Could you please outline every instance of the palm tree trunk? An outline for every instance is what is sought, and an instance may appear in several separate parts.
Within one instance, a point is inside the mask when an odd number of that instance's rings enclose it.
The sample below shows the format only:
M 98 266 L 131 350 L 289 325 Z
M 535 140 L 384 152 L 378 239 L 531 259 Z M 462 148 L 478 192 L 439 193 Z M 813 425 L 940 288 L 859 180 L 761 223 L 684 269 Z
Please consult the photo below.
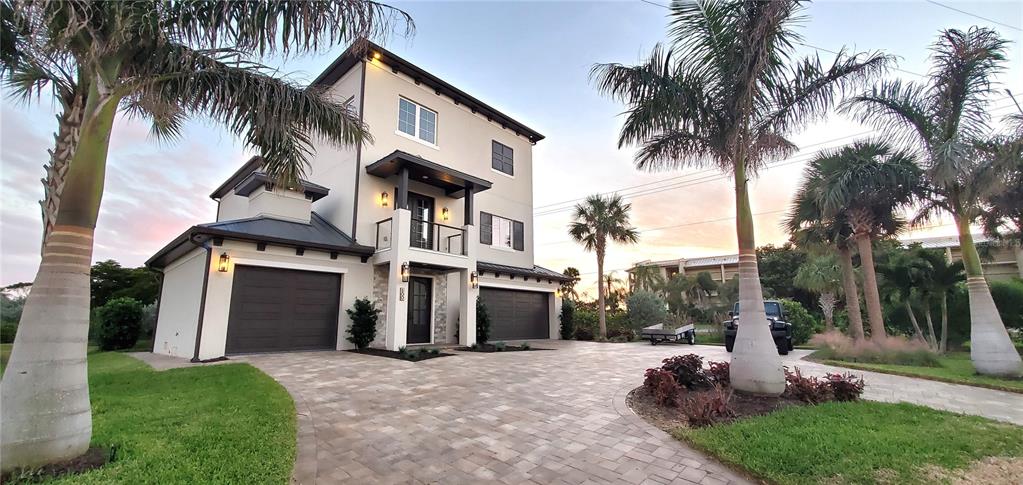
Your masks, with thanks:
M 845 296 L 846 306 L 849 322 L 849 335 L 855 340 L 864 340 L 864 330 L 861 311 L 859 303 L 859 294 L 856 282 L 855 277 L 852 259 L 851 249 L 847 247 L 840 247 L 839 251 L 842 270 L 842 280 Z
M 883 317 L 872 251 L 872 242 L 868 233 L 858 231 L 854 236 L 859 251 L 863 273 L 863 287 L 871 333 L 871 339 L 884 340 L 887 336 L 884 325 Z
M 765 395 L 780 395 L 785 389 L 784 372 L 769 327 L 764 305 L 755 249 L 754 227 L 748 193 L 744 161 L 735 160 L 736 223 L 739 252 L 739 294 L 740 314 L 738 320 L 738 328 L 730 366 L 731 386 L 736 390 Z
M 603 250 L 599 249 L 597 251 L 598 277 L 598 295 L 599 337 L 602 339 L 606 339 L 606 318 L 605 297 L 604 272 L 603 274 L 604 257 Z
M 834 330 L 834 321 L 833 316 L 836 303 L 836 298 L 834 293 L 826 292 L 819 295 L 819 305 L 825 318 L 825 331 L 830 332 Z
M 3 425 L 0 431 L 0 467 L 5 472 L 14 468 L 35 466 L 73 458 L 87 451 L 91 437 L 91 415 L 86 360 L 89 319 L 90 271 L 95 224 L 102 196 L 106 161 L 111 130 L 119 99 L 92 86 L 88 94 L 79 143 L 67 175 L 56 222 L 44 246 L 42 260 L 20 322 L 9 362 L 0 385 L 0 414 Z
M 914 329 L 914 339 L 918 340 L 921 342 L 926 342 L 926 340 L 921 329 L 919 325 L 911 304 L 908 298 L 904 302 L 905 307 L 910 319 L 912 325 Z
M 927 324 L 928 330 L 928 336 L 929 344 L 932 349 L 937 350 L 938 348 L 934 326 L 933 322 L 931 309 L 928 303 L 925 307 L 925 320 Z
M 983 274 L 979 256 L 971 234 L 969 220 L 957 213 L 953 215 L 958 228 L 960 245 L 967 281 L 970 308 L 971 330 L 971 360 L 978 373 L 990 375 L 1017 376 L 1023 374 L 1023 362 L 1014 347 L 996 307 Z
M 939 352 L 944 353 L 947 351 L 948 325 L 947 292 L 943 292 L 941 296 L 941 339 L 939 347 Z

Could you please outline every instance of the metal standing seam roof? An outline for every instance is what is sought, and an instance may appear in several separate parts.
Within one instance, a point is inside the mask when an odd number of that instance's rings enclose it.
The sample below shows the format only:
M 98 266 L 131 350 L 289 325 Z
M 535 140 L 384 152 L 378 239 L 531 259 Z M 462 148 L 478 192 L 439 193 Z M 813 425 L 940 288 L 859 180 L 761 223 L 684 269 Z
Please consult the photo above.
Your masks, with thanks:
M 533 268 L 525 268 L 495 263 L 483 262 L 481 261 L 477 263 L 477 270 L 481 272 L 487 272 L 521 276 L 542 279 L 548 279 L 561 282 L 566 281 L 570 281 L 573 279 L 561 273 L 539 266 L 534 265 Z

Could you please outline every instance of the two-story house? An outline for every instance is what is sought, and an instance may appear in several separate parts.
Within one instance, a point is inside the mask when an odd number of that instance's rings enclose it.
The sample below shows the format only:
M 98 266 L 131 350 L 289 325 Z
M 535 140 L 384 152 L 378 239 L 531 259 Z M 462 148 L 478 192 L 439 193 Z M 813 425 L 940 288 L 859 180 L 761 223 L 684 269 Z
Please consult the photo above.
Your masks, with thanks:
M 556 294 L 564 275 L 534 265 L 532 189 L 532 146 L 544 136 L 483 102 L 379 46 L 373 44 L 365 54 L 346 51 L 313 82 L 342 102 L 348 102 L 370 129 L 373 141 L 348 149 L 319 144 L 300 187 L 276 187 L 261 170 L 262 160 L 254 157 L 210 195 L 218 203 L 217 222 L 194 225 L 146 262 L 163 274 L 153 352 L 202 361 L 239 353 L 352 348 L 345 338 L 350 321 L 345 311 L 359 298 L 371 298 L 382 311 L 373 346 L 393 350 L 415 344 L 473 344 L 476 340 L 476 300 L 479 295 L 491 317 L 491 341 L 557 338 L 560 301 Z

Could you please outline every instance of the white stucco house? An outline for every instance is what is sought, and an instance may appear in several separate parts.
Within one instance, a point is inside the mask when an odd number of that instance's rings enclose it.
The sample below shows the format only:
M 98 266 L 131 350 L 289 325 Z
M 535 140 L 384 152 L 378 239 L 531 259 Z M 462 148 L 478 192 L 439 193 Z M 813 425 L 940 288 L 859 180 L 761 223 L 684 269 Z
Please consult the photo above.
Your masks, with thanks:
M 163 273 L 153 352 L 204 361 L 241 353 L 352 348 L 345 338 L 350 321 L 345 311 L 359 298 L 370 298 L 382 310 L 373 347 L 395 350 L 408 345 L 474 344 L 477 295 L 481 296 L 492 318 L 492 341 L 557 338 L 560 301 L 556 294 L 562 274 L 534 265 L 533 230 L 532 146 L 544 136 L 450 84 L 373 43 L 366 53 L 345 52 L 314 81 L 341 102 L 348 102 L 369 127 L 374 142 L 346 149 L 319 144 L 301 186 L 291 190 L 275 187 L 261 170 L 262 162 L 257 156 L 243 166 L 209 196 L 218 204 L 217 221 L 194 225 L 155 254 L 146 264 Z

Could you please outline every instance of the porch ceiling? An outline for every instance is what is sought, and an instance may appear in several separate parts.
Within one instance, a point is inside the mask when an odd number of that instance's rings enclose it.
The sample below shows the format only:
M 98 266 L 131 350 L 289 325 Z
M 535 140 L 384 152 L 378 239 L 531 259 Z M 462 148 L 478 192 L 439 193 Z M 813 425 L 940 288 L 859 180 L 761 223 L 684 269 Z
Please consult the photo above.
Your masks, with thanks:
M 471 188 L 476 193 L 491 188 L 491 182 L 399 150 L 397 150 L 366 167 L 367 173 L 383 178 L 397 175 L 403 167 L 409 169 L 409 179 L 441 188 L 449 196 L 455 198 L 465 197 L 465 190 Z

